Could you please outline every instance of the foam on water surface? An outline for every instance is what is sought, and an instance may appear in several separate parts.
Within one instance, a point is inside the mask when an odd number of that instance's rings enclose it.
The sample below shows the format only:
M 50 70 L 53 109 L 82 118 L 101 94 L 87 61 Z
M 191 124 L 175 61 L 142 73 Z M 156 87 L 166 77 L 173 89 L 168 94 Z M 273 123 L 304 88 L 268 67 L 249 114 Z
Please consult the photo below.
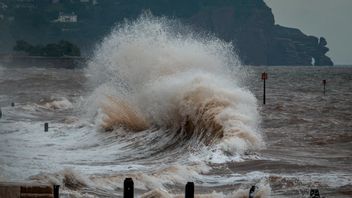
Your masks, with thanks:
M 177 22 L 151 16 L 147 14 L 134 21 L 127 22 L 116 27 L 97 48 L 82 78 L 82 71 L 72 71 L 33 69 L 28 70 L 0 69 L 0 75 L 6 84 L 0 84 L 0 100 L 4 114 L 0 122 L 0 180 L 32 180 L 60 184 L 63 196 L 90 197 L 121 196 L 124 177 L 134 178 L 137 196 L 146 197 L 182 197 L 185 183 L 194 180 L 199 197 L 246 197 L 252 184 L 258 186 L 258 197 L 292 196 L 298 192 L 303 196 L 308 194 L 303 189 L 314 187 L 323 188 L 337 192 L 342 187 L 351 185 L 351 175 L 348 171 L 348 162 L 340 160 L 349 157 L 348 133 L 329 134 L 320 128 L 321 137 L 316 135 L 315 127 L 349 126 L 344 117 L 349 112 L 343 111 L 351 103 L 345 98 L 337 100 L 338 92 L 327 100 L 315 92 L 304 94 L 294 92 L 301 89 L 290 84 L 290 88 L 282 88 L 284 80 L 269 86 L 278 86 L 275 97 L 280 104 L 271 99 L 267 106 L 259 108 L 266 115 L 261 118 L 255 95 L 245 86 L 256 81 L 257 77 L 251 77 L 252 73 L 242 66 L 231 43 L 226 43 L 210 35 L 194 33 Z M 332 111 L 343 109 L 334 117 L 313 117 L 315 110 L 325 112 L 317 105 L 311 108 L 301 104 L 309 100 L 323 101 L 330 100 L 335 104 L 323 103 Z M 342 140 L 335 144 L 340 147 L 339 154 L 318 145 Z M 34 86 L 27 86 L 27 82 L 43 85 L 40 91 Z M 49 122 L 49 132 L 44 132 L 44 122 Z M 331 164 L 334 155 L 340 159 Z M 284 91 L 295 88 L 291 95 Z M 312 88 L 305 84 L 303 92 Z M 304 95 L 293 103 L 292 98 Z M 261 92 L 252 87 L 258 97 Z M 15 107 L 9 106 L 12 101 L 17 102 Z M 11 80 L 7 73 L 17 76 Z M 265 137 L 263 127 L 271 138 Z M 279 69 L 271 72 L 285 73 Z M 263 117 L 267 121 L 261 126 Z M 59 79 L 67 79 L 64 83 Z

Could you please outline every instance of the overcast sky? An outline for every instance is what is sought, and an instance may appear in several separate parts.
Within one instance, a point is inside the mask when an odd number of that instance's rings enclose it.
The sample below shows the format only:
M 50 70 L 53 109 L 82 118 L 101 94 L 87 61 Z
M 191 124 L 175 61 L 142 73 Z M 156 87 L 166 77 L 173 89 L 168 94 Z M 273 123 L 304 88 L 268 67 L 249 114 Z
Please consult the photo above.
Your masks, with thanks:
M 322 36 L 326 38 L 330 49 L 329 55 L 333 60 L 335 64 L 352 64 L 352 0 L 265 0 L 269 7 L 271 7 L 274 14 L 276 23 L 285 26 L 299 28 L 304 34 L 313 35 L 318 37 Z

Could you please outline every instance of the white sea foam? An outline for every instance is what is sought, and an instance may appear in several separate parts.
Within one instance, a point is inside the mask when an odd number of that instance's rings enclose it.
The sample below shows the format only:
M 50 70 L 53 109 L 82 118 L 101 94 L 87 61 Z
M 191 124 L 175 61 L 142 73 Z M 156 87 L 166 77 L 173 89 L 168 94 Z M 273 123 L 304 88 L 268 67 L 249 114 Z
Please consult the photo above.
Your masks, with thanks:
M 45 102 L 42 106 L 48 109 L 50 109 L 54 110 L 59 109 L 63 110 L 72 108 L 73 106 L 71 102 L 66 98 L 62 97 L 62 98 L 53 99 L 50 101 Z
M 256 99 L 250 92 L 241 86 L 244 74 L 232 45 L 210 36 L 202 37 L 191 32 L 181 31 L 175 27 L 174 22 L 161 18 L 145 15 L 133 22 L 127 22 L 117 28 L 108 36 L 104 40 L 97 50 L 94 57 L 90 63 L 87 72 L 91 81 L 97 88 L 94 94 L 94 100 L 89 103 L 91 107 L 96 107 L 95 112 L 99 112 L 99 105 L 103 102 L 103 116 L 101 122 L 102 126 L 110 130 L 115 127 L 124 127 L 131 130 L 146 130 L 150 128 L 171 129 L 176 133 L 180 133 L 197 139 L 207 145 L 215 143 L 226 153 L 231 154 L 241 153 L 249 149 L 257 149 L 263 147 L 264 143 L 258 127 L 260 120 L 257 109 Z M 111 101 L 107 100 L 108 95 Z

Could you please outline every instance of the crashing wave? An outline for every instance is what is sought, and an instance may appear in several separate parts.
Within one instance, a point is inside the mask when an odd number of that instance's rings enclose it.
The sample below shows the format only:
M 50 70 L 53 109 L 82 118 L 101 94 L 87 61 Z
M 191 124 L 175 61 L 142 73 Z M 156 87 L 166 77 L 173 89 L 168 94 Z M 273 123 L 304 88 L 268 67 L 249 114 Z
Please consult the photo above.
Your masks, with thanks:
M 117 28 L 103 41 L 89 65 L 88 73 L 92 82 L 97 88 L 95 98 L 94 103 L 99 103 L 103 114 L 100 123 L 105 130 L 111 130 L 122 127 L 126 130 L 138 132 L 150 129 L 168 129 L 185 140 L 194 139 L 203 144 L 208 145 L 218 144 L 227 153 L 242 152 L 246 150 L 259 148 L 264 145 L 258 126 L 260 121 L 255 97 L 240 84 L 246 74 L 241 67 L 232 45 L 210 36 L 202 36 L 176 28 L 175 22 L 165 19 L 145 15 L 133 22 L 127 22 Z

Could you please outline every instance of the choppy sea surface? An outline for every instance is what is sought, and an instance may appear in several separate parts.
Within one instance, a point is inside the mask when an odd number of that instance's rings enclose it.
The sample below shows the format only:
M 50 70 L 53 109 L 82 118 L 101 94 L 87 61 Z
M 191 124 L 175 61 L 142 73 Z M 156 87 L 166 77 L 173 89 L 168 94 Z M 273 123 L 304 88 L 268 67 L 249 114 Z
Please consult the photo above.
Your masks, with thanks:
M 198 197 L 248 197 L 250 187 L 256 185 L 256 197 L 309 197 L 309 189 L 318 189 L 323 197 L 352 197 L 352 67 L 256 67 L 242 66 L 234 52 L 232 45 L 211 37 L 203 37 L 173 29 L 170 20 L 142 17 L 138 21 L 121 25 L 106 37 L 84 69 L 7 68 L 0 66 L 0 105 L 2 113 L 0 120 L 0 181 L 34 181 L 61 185 L 60 191 L 61 197 L 121 197 L 123 192 L 123 182 L 126 177 L 133 177 L 136 197 L 183 197 L 185 183 L 195 182 L 195 192 Z M 266 84 L 266 104 L 262 105 L 263 83 L 260 77 L 263 71 L 268 73 Z M 49 131 L 44 133 L 44 122 L 49 124 Z M 327 82 L 324 96 L 322 80 Z
M 124 177 L 133 176 L 139 195 L 155 189 L 163 189 L 172 194 L 181 194 L 186 181 L 195 181 L 197 194 L 211 193 L 215 191 L 226 195 L 242 189 L 249 189 L 251 185 L 257 185 L 270 191 L 269 197 L 307 197 L 310 188 L 318 188 L 324 197 L 350 197 L 352 186 L 352 112 L 352 67 L 251 67 L 248 88 L 252 91 L 260 104 L 262 99 L 262 82 L 259 77 L 261 72 L 266 71 L 269 75 L 266 85 L 267 96 L 266 105 L 259 104 L 258 108 L 262 119 L 261 130 L 264 136 L 265 148 L 238 155 L 232 159 L 210 159 L 208 151 L 197 155 L 207 155 L 202 163 L 193 153 L 196 148 L 184 148 L 182 140 L 167 148 L 157 146 L 159 138 L 164 140 L 157 131 L 146 135 L 141 132 L 131 134 L 120 129 L 122 134 L 102 132 L 98 130 L 94 123 L 84 117 L 80 108 L 83 99 L 92 88 L 85 86 L 86 77 L 83 70 L 47 69 L 31 68 L 27 69 L 1 68 L 0 85 L 0 102 L 3 116 L 0 121 L 0 180 L 5 181 L 28 180 L 46 180 L 63 184 L 62 195 L 82 195 L 112 196 L 120 195 Z M 327 79 L 326 94 L 323 94 L 322 79 Z M 44 132 L 44 122 L 49 122 L 49 132 Z M 72 177 L 72 184 L 64 177 Z M 15 106 L 10 106 L 13 101 Z

